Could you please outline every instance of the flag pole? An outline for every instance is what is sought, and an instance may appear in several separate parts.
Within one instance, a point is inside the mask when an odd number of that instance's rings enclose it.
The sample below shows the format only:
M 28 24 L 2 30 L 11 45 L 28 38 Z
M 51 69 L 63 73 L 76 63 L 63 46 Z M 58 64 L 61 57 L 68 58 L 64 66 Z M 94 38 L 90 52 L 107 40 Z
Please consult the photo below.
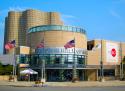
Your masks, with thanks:
M 14 62 L 13 63 L 13 75 L 12 73 L 14 79 L 15 74 L 14 76 L 15 72 L 14 69 L 15 71 Z M 13 61 L 14 61 L 15 58 L 14 59 L 14 54 L 15 54 L 13 49 Z
M 14 49 L 12 51 L 13 55 L 12 53 L 13 58 L 12 67 L 13 65 L 12 74 L 11 74 L 13 78 L 13 81 L 15 81 L 16 69 L 16 65 L 15 52 L 15 40 L 14 40 L 10 42 L 9 42 L 5 45 L 6 53 L 9 53 L 9 50 L 12 49 Z
M 17 64 L 16 63 L 16 52 L 14 52 L 14 56 L 15 64 L 15 82 L 16 80 L 16 70 L 17 72 L 16 68 Z M 14 51 L 16 51 L 16 47 L 14 47 Z
M 46 76 L 45 71 L 45 58 L 44 56 L 43 62 L 43 77 L 44 81 L 42 82 L 45 82 L 45 74 Z M 43 37 L 43 42 L 44 48 L 43 46 L 44 50 L 44 54 L 45 56 L 45 47 L 44 49 L 45 45 L 45 40 Z M 44 37 L 45 37 L 45 31 L 44 33 Z
M 76 66 L 75 53 L 75 48 L 76 44 L 75 46 L 76 41 L 74 36 L 74 46 L 75 44 L 74 49 L 74 54 L 73 67 L 73 80 L 75 81 L 77 77 Z

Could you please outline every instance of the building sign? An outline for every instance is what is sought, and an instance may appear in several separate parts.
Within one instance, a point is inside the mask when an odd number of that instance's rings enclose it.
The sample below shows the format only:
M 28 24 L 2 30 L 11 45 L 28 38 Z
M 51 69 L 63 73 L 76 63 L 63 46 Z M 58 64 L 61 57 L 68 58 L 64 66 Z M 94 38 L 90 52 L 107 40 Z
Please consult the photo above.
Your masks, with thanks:
M 30 50 L 30 47 L 24 46 L 20 46 L 20 54 L 29 54 Z
M 118 53 L 119 47 L 118 49 L 118 44 L 114 43 L 106 42 L 106 61 L 109 62 L 118 62 Z
M 86 54 L 86 49 L 80 48 L 75 48 L 75 53 L 74 50 L 74 48 L 70 48 L 66 49 L 63 47 L 56 47 L 52 48 L 39 48 L 35 50 L 35 53 L 38 54 L 72 54 L 76 53 L 75 54 L 79 55 L 83 55 Z

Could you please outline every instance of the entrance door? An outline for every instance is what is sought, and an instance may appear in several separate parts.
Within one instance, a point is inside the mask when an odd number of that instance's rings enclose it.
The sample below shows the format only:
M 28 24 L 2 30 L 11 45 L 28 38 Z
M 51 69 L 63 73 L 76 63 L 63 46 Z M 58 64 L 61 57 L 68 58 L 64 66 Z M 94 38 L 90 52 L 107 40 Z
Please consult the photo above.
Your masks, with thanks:
M 84 69 L 80 69 L 77 71 L 78 75 L 80 81 L 85 81 L 86 76 L 85 75 L 85 70 Z

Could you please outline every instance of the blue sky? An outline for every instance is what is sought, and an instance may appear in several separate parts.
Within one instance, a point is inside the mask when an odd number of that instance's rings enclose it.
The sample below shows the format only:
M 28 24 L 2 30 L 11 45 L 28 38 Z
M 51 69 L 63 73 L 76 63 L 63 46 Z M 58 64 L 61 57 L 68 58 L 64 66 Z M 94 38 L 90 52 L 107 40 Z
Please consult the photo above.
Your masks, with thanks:
M 103 39 L 117 41 L 125 41 L 125 0 L 1 0 L 0 3 L 1 3 L 0 8 L 0 54 L 2 54 L 3 46 L 4 28 L 4 19 L 7 15 L 8 11 L 12 10 L 21 11 L 25 10 L 26 9 L 37 9 L 43 11 L 53 11 L 60 12 L 61 14 L 62 19 L 65 23 L 67 25 L 79 26 L 83 28 L 87 31 L 87 36 L 88 40 L 97 39 Z

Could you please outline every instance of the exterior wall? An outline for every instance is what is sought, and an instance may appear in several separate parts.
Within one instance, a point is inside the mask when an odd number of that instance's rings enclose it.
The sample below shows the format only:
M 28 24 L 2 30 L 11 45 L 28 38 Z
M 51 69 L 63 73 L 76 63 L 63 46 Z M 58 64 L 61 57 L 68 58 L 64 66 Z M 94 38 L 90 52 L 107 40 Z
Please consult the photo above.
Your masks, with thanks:
M 100 65 L 99 58 L 100 60 L 99 54 L 100 56 L 99 50 L 95 50 L 97 51 L 88 51 L 87 60 L 87 65 Z
M 0 75 L 0 81 L 9 81 L 9 75 Z
M 113 76 L 105 76 L 104 79 L 107 80 L 119 79 L 120 75 L 120 70 L 121 56 L 121 49 L 122 51 L 122 61 L 125 56 L 125 51 L 122 50 L 125 50 L 125 43 L 123 42 L 119 43 L 121 42 L 116 42 L 112 41 L 102 40 L 102 56 L 103 65 L 104 69 L 115 69 L 115 77 Z M 115 63 L 111 62 L 107 62 L 106 57 L 106 42 L 114 43 L 118 44 L 119 49 L 118 62 L 117 63 L 113 62 Z M 94 50 L 88 51 L 87 61 L 87 65 L 92 65 L 90 67 L 94 65 L 95 65 L 97 66 L 93 66 L 98 69 L 99 69 L 100 65 L 99 67 L 100 63 L 100 56 L 101 52 L 100 54 L 101 50 L 100 52 L 101 49 L 98 49 Z M 92 45 L 95 46 L 99 44 L 101 44 L 101 41 L 99 40 L 92 40 L 94 41 L 90 41 L 89 40 L 88 45 Z M 123 73 L 125 78 L 125 71 Z M 94 62 L 93 60 L 94 58 Z M 92 67 L 91 69 L 93 69 Z
M 4 65 L 9 65 L 7 64 L 13 65 L 14 56 L 12 55 L 0 55 L 0 63 L 2 63 Z
M 57 25 L 63 25 L 63 23 L 60 19 L 60 17 L 59 13 L 55 12 L 44 12 L 36 10 L 25 10 L 27 11 L 20 12 L 10 11 L 8 14 L 7 19 L 6 17 L 5 28 L 5 33 L 6 37 L 5 40 L 5 44 L 9 41 L 16 40 L 16 47 L 21 46 L 25 46 L 26 44 L 26 34 L 28 29 L 35 26 L 42 25 L 52 25 L 50 24 L 54 25 L 52 24 Z M 12 54 L 14 50 L 12 50 L 6 53 Z M 5 49 L 4 52 L 5 54 Z
M 114 43 L 118 44 L 119 49 L 120 49 L 119 45 L 120 44 L 116 42 L 103 40 L 102 45 L 103 50 L 102 48 L 102 53 L 103 57 L 102 55 L 103 64 L 106 65 L 119 65 L 120 63 L 120 56 L 119 54 L 118 56 L 119 58 L 117 59 L 119 59 L 117 63 L 115 62 L 107 62 L 106 57 L 106 42 Z M 120 54 L 120 52 L 118 53 Z
M 37 32 L 29 34 L 28 40 L 31 40 L 31 42 L 28 42 L 28 46 L 31 46 L 31 48 L 36 48 L 36 47 L 41 41 L 41 39 L 42 41 L 44 37 L 45 45 L 44 43 L 45 47 L 62 47 L 69 41 L 75 38 L 76 43 L 74 44 L 76 44 L 76 48 L 83 48 L 87 49 L 87 41 L 86 36 L 80 33 L 69 32 L 61 31 L 46 31 L 44 32 Z
M 122 43 L 121 47 L 122 45 L 122 51 L 123 64 L 123 75 L 124 73 L 123 77 L 125 78 L 125 59 L 124 61 L 125 57 L 125 51 L 124 52 L 123 50 L 125 50 L 125 44 L 125 43 Z
M 63 23 L 60 19 L 60 17 L 58 13 L 56 12 L 49 12 L 50 16 L 47 17 L 50 18 L 50 23 L 48 24 L 54 25 L 58 25 L 56 24 L 60 25 L 63 25 Z
M 120 65 L 121 59 L 121 55 L 119 50 L 119 56 L 118 54 L 119 60 L 119 62 L 117 63 L 112 63 L 114 62 L 111 63 L 107 62 L 106 59 L 106 42 L 114 43 L 118 44 L 119 49 L 120 51 L 120 43 L 118 42 L 109 41 L 105 40 L 102 40 L 102 54 L 103 65 Z M 99 57 L 101 53 L 99 53 L 101 49 L 101 48 L 99 49 L 98 49 L 91 51 L 93 50 L 89 51 L 88 52 L 88 62 L 87 60 L 88 65 L 93 65 L 91 64 L 96 65 L 94 64 L 98 65 L 100 60 L 99 61 L 100 58 Z M 101 44 L 101 41 L 99 40 L 95 40 L 88 42 L 88 45 L 91 44 L 93 44 L 95 47 L 97 44 Z M 125 43 L 121 43 L 122 51 L 122 58 L 124 58 L 125 54 L 125 52 L 122 50 L 125 50 Z M 93 59 L 96 61 L 92 62 L 92 60 Z
M 122 51 L 122 58 L 124 58 L 125 54 L 125 50 L 124 52 L 125 48 L 125 43 L 123 42 L 121 43 Z
M 97 79 L 97 69 L 88 69 L 87 71 L 88 81 L 96 81 Z

